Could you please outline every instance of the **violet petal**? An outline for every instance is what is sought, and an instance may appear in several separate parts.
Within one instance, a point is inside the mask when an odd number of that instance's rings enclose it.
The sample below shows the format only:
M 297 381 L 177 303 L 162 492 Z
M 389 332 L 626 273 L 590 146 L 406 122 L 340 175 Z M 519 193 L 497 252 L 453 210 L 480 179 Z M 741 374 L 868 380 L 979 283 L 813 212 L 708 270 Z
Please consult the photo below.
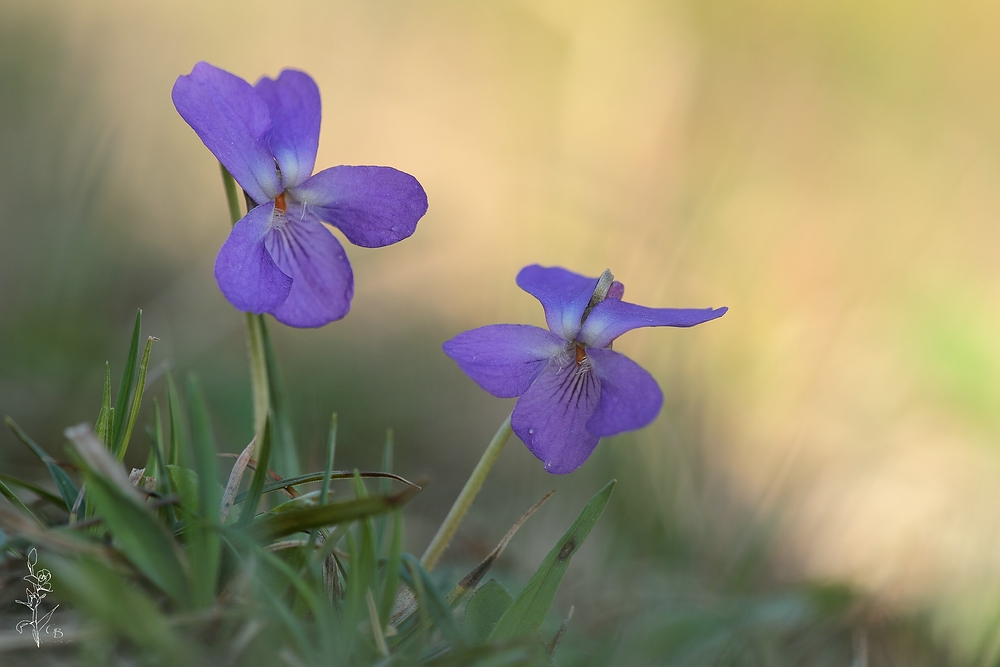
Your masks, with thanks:
M 544 329 L 528 325 L 499 324 L 486 326 L 465 332 L 444 343 L 443 350 L 450 357 L 455 360 L 464 372 L 485 390 L 497 397 L 506 398 L 519 396 L 527 390 L 545 367 L 549 359 L 565 350 L 567 344 L 561 338 Z
M 267 251 L 265 245 L 274 212 L 274 202 L 269 202 L 251 210 L 247 215 L 236 223 L 216 258 L 214 273 L 219 286 L 224 295 L 237 309 L 258 314 L 269 311 L 285 301 L 292 286 L 292 278 L 280 269 Z
M 283 70 L 275 81 L 263 76 L 253 88 L 269 108 L 272 128 L 268 144 L 281 172 L 281 180 L 284 188 L 294 187 L 309 178 L 314 168 L 318 147 L 321 116 L 321 104 L 319 90 L 312 78 L 304 72 L 293 70 Z
M 271 129 L 271 120 L 267 105 L 247 82 L 240 78 L 201 61 L 193 69 L 190 75 L 178 77 L 171 94 L 175 107 L 184 120 L 194 129 L 203 142 L 255 202 L 263 203 L 277 196 L 282 190 L 271 152 L 267 146 L 267 136 Z
M 353 275 L 343 247 L 330 231 L 317 221 L 310 219 L 298 219 L 288 215 L 283 224 L 276 227 L 266 240 L 267 249 L 277 265 L 294 280 L 286 300 L 270 311 L 273 316 L 286 325 L 303 328 L 321 326 L 344 317 L 349 310 L 353 291 Z
M 414 231 L 417 223 L 427 210 L 427 197 L 421 185 L 413 176 L 389 167 L 365 166 L 338 166 L 322 170 L 292 190 L 292 194 L 295 200 L 304 204 L 320 219 L 340 229 L 351 243 L 364 247 L 382 247 L 409 237 Z
M 600 400 L 593 414 L 587 423 L 587 430 L 596 436 L 603 437 L 641 428 L 652 422 L 660 411 L 663 401 L 663 395 L 656 381 L 646 370 L 630 359 L 619 353 L 605 349 L 586 348 L 586 353 L 601 387 Z
M 656 326 L 689 327 L 718 318 L 727 312 L 728 308 L 685 309 L 663 308 L 650 308 L 614 299 L 606 299 L 593 308 L 578 334 L 577 339 L 588 347 L 605 348 L 616 338 L 626 332 L 636 328 Z
M 570 354 L 552 359 L 529 389 L 518 400 L 511 417 L 512 429 L 534 455 L 542 461 L 546 470 L 554 474 L 565 474 L 577 469 L 588 458 L 599 441 L 599 437 L 592 434 L 585 427 L 600 400 L 600 385 L 595 375 L 585 366 L 578 366 Z
M 581 319 L 597 285 L 598 278 L 589 278 L 558 267 L 543 267 L 539 265 L 530 265 L 519 271 L 516 282 L 519 287 L 538 299 L 543 306 L 548 326 L 550 330 L 568 341 L 573 341 L 579 332 Z

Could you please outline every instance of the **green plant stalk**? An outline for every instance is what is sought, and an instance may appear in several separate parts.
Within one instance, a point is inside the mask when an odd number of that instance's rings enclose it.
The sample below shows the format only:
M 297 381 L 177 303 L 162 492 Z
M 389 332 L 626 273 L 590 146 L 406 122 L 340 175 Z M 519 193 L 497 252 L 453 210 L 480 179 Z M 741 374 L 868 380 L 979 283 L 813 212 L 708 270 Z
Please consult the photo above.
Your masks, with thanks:
M 501 451 L 512 433 L 510 416 L 508 416 L 496 433 L 480 459 L 442 524 L 421 558 L 421 564 L 427 571 L 431 571 L 437 563 L 469 509 Z
M 248 312 L 245 313 L 247 333 L 247 340 L 253 400 L 254 424 L 254 433 L 261 433 L 268 414 L 270 402 L 268 374 L 264 346 L 264 324 L 263 316 Z M 220 162 L 220 167 L 226 196 L 228 209 L 232 226 L 242 218 L 237 185 L 233 177 Z M 260 456 L 260 439 L 258 439 L 255 449 L 254 457 L 259 460 Z

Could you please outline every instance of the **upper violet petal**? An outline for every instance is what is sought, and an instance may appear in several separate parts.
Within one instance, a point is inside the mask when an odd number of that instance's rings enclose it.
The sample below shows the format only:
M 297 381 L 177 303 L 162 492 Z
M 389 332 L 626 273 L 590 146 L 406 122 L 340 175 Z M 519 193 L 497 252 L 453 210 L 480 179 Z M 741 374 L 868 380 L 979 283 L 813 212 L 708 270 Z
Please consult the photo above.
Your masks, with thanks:
M 558 267 L 543 267 L 539 265 L 532 265 L 524 268 L 517 274 L 516 283 L 522 289 L 537 298 L 543 306 L 548 326 L 551 331 L 568 341 L 573 341 L 579 331 L 582 317 L 597 285 L 599 278 L 589 278 Z
M 269 202 L 251 210 L 247 215 L 236 223 L 216 258 L 214 273 L 219 286 L 224 295 L 237 309 L 258 314 L 269 311 L 285 301 L 292 286 L 292 279 L 276 265 L 267 251 L 265 245 L 275 208 L 274 202 Z
M 351 243 L 364 247 L 382 247 L 409 237 L 414 232 L 417 223 L 427 210 L 427 197 L 421 185 L 413 176 L 389 167 L 365 166 L 338 166 L 326 169 L 314 175 L 292 191 L 293 198 L 310 208 L 317 217 L 341 230 Z
M 601 385 L 600 401 L 586 425 L 589 432 L 600 437 L 609 436 L 643 427 L 652 422 L 660 411 L 663 401 L 663 395 L 656 381 L 646 370 L 630 359 L 619 353 L 605 349 L 586 348 L 585 352 L 589 358 L 594 372 Z
M 272 128 L 268 144 L 280 170 L 282 183 L 285 188 L 293 187 L 305 181 L 312 173 L 315 163 L 318 147 L 321 117 L 321 103 L 318 87 L 308 74 L 294 70 L 283 70 L 275 81 L 263 76 L 253 88 L 269 108 Z
M 721 317 L 727 312 L 728 308 L 685 309 L 663 308 L 650 308 L 614 299 L 606 299 L 593 308 L 578 334 L 577 339 L 588 347 L 605 348 L 616 338 L 626 332 L 636 328 L 656 326 L 689 327 Z
M 599 437 L 589 432 L 586 425 L 600 401 L 601 387 L 596 377 L 587 366 L 578 366 L 571 355 L 565 354 L 552 359 L 528 390 L 518 400 L 511 417 L 511 425 L 513 430 L 533 454 L 543 462 L 546 471 L 555 474 L 569 473 L 581 466 L 597 445 Z
M 273 157 L 267 145 L 267 136 L 271 129 L 271 118 L 267 105 L 247 82 L 236 76 L 201 61 L 193 69 L 191 74 L 179 76 L 172 89 L 172 99 L 178 112 L 254 201 L 260 204 L 276 197 L 282 190 Z
M 344 317 L 349 310 L 353 292 L 353 273 L 342 246 L 329 230 L 316 220 L 294 218 L 288 215 L 266 239 L 267 250 L 280 269 L 292 277 L 293 281 L 287 299 L 270 311 L 273 316 L 286 325 L 303 328 L 321 326 Z
M 528 325 L 501 324 L 487 326 L 464 332 L 443 344 L 443 350 L 450 357 L 455 360 L 465 373 L 484 389 L 495 396 L 503 398 L 515 397 L 525 393 L 546 365 L 549 359 L 565 350 L 567 342 L 545 329 Z

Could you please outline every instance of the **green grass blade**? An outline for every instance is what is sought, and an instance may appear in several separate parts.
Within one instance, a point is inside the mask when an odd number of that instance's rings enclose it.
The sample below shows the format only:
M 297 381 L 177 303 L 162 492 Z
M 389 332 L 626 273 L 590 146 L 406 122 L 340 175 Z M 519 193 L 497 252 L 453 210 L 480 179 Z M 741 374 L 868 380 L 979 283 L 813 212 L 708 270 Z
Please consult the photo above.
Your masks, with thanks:
M 603 512 L 612 494 L 616 481 L 612 480 L 590 500 L 576 520 L 546 557 L 528 583 L 497 623 L 489 637 L 489 641 L 503 641 L 526 635 L 537 633 L 554 599 L 556 592 L 567 569 L 572 556 L 584 541 Z
M 338 422 L 337 412 L 332 414 L 328 440 L 328 445 L 324 469 L 323 482 L 321 487 L 320 500 L 320 504 L 326 504 L 328 499 L 331 476 L 333 469 L 335 457 L 337 438 Z
M 250 525 L 254 518 L 263 492 L 264 484 L 266 479 L 271 448 L 271 441 L 272 429 L 269 415 L 265 418 L 262 428 L 262 432 L 257 434 L 256 440 L 259 444 L 259 457 L 250 486 L 241 509 L 241 513 L 236 525 L 241 528 L 245 528 Z
M 394 435 L 391 428 L 386 431 L 386 437 L 383 448 L 381 470 L 385 472 L 391 472 L 393 467 L 394 451 Z M 388 523 L 388 516 L 382 515 L 375 520 L 375 528 L 377 548 L 377 553 L 381 555 L 384 551 L 384 544 Z M 385 495 L 389 493 L 390 487 L 390 483 L 388 479 L 384 478 L 379 482 L 379 493 Z
M 414 491 L 406 490 L 390 496 L 375 496 L 335 502 L 322 506 L 290 510 L 276 514 L 270 514 L 257 521 L 249 528 L 249 532 L 263 543 L 295 533 L 357 520 L 390 511 L 403 505 L 415 495 Z
M 145 386 L 145 381 L 152 344 L 157 338 L 150 336 L 147 340 L 139 367 L 135 390 L 129 409 L 127 422 L 119 440 L 117 440 L 115 446 L 116 458 L 119 462 L 123 460 L 129 444 L 131 435 L 137 418 Z
M 126 409 L 132 389 L 139 347 L 141 319 L 142 310 L 138 308 L 136 316 L 133 333 L 128 355 L 119 387 L 111 428 L 111 438 L 107 441 L 111 443 L 118 443 L 125 424 Z
M 45 524 L 23 503 L 3 481 L 0 481 L 0 494 L 7 498 L 13 505 L 36 521 L 41 526 L 45 529 Z
M 317 471 L 294 477 L 282 479 L 266 483 L 262 489 L 262 494 L 266 494 L 283 489 L 289 489 L 304 484 L 324 480 L 324 473 Z M 357 475 L 363 479 L 374 478 L 386 478 L 400 482 L 415 490 L 421 490 L 421 487 L 397 475 L 378 471 L 357 471 Z M 355 475 L 355 471 L 334 471 L 328 475 L 330 480 L 343 479 L 341 480 L 352 479 Z M 248 492 L 242 492 L 236 496 L 235 503 L 241 503 L 246 499 Z M 258 467 L 257 463 L 253 464 Z
M 403 519 L 401 510 L 397 510 L 392 513 L 392 530 L 388 556 L 386 561 L 382 585 L 382 591 L 380 608 L 380 621 L 384 629 L 389 622 L 392 609 L 399 590 L 400 582 L 399 575 L 403 549 Z
M 170 534 L 151 509 L 145 505 L 138 490 L 130 484 L 120 465 L 86 426 L 78 426 L 66 430 L 66 435 L 75 447 L 86 482 L 88 493 L 95 506 L 95 515 L 100 516 L 114 537 L 121 553 L 135 565 L 136 569 L 177 603 L 185 607 L 188 599 L 188 583 L 178 550 Z
M 171 428 L 169 446 L 166 457 L 166 464 L 171 465 L 178 465 L 180 461 L 180 452 L 186 450 L 185 424 L 186 418 L 177 389 L 171 374 L 167 372 L 167 379 L 168 419 Z
M 192 563 L 197 564 L 192 569 L 192 582 L 195 605 L 199 607 L 208 607 L 214 602 L 221 556 L 221 547 L 219 529 L 219 516 L 221 493 L 219 485 L 215 443 L 208 412 L 200 386 L 195 377 L 190 376 L 188 380 L 188 396 L 190 404 L 193 467 L 197 475 L 199 520 L 189 533 L 189 545 Z
M 500 619 L 513 602 L 513 598 L 507 590 L 498 582 L 494 579 L 490 579 L 487 583 L 480 587 L 471 598 L 466 608 L 463 624 L 463 629 L 466 640 L 471 644 L 480 644 L 485 642 Z
M 164 435 L 161 411 L 158 400 L 154 397 L 153 401 L 154 423 L 150 434 L 153 445 L 151 455 L 155 461 L 155 476 L 157 480 L 157 491 L 163 496 L 172 496 L 174 492 L 165 454 L 164 443 Z M 162 510 L 169 526 L 173 526 L 176 521 L 173 505 L 165 505 Z
M 57 495 L 35 484 L 6 475 L 0 473 L 0 480 L 10 486 L 20 487 L 37 495 L 42 499 L 51 504 L 61 509 L 65 509 L 64 499 Z
M 260 317 L 260 331 L 264 353 L 268 380 L 269 410 L 272 421 L 272 440 L 273 466 L 283 477 L 299 474 L 298 454 L 288 406 L 287 393 L 282 382 L 271 340 L 263 317 Z
M 111 401 L 111 378 L 110 363 L 106 361 L 105 378 L 101 408 L 96 423 L 95 431 L 99 439 L 103 442 L 110 448 L 110 434 L 113 416 Z
M 404 568 L 402 569 L 403 577 L 407 584 L 415 593 L 421 609 L 429 615 L 435 626 L 439 629 L 446 640 L 453 646 L 463 646 L 465 642 L 451 609 L 418 559 L 410 554 L 403 554 L 403 560 Z
M 54 459 L 39 446 L 8 416 L 5 421 L 7 425 L 19 440 L 29 448 L 41 461 L 45 465 L 57 488 L 65 504 L 66 511 L 70 511 L 77 498 L 79 491 L 66 472 L 58 465 Z

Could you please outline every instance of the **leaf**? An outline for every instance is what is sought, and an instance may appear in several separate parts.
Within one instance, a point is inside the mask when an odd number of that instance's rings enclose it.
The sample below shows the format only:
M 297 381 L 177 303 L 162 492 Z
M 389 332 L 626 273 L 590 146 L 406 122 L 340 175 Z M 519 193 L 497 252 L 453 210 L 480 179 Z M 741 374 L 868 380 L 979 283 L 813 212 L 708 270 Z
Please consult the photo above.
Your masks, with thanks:
M 34 493 L 46 501 L 60 508 L 64 508 L 64 502 L 62 498 L 35 484 L 18 479 L 4 474 L 0 474 L 0 481 L 12 486 L 19 487 Z
M 152 344 L 157 338 L 150 336 L 147 340 L 139 367 L 138 376 L 134 394 L 131 401 L 127 422 L 119 440 L 115 444 L 116 459 L 120 462 L 123 460 L 129 444 L 131 435 L 137 418 L 145 386 L 145 381 Z
M 177 547 L 170 534 L 151 509 L 144 504 L 138 491 L 129 484 L 124 472 L 88 428 L 80 426 L 65 430 L 67 435 L 79 455 L 89 494 L 96 506 L 95 513 L 100 515 L 117 542 L 120 550 L 136 567 L 139 571 L 177 603 L 184 606 L 188 598 L 188 585 Z
M 220 503 L 219 518 L 221 524 L 225 522 L 235 502 L 237 493 L 247 466 L 251 458 L 256 441 L 252 440 L 239 456 L 231 469 L 230 475 Z
M 0 483 L 0 494 L 7 498 L 12 504 L 37 522 L 40 526 L 45 527 L 45 525 L 1 480 Z
M 244 528 L 250 525 L 256 515 L 256 511 L 262 495 L 267 472 L 267 467 L 270 456 L 272 427 L 270 417 L 266 416 L 261 428 L 261 432 L 256 435 L 255 440 L 259 445 L 259 461 L 254 473 L 240 516 L 237 522 L 237 527 Z
M 167 372 L 167 397 L 168 419 L 171 429 L 169 447 L 166 458 L 167 465 L 178 465 L 180 458 L 180 452 L 184 451 L 186 442 L 185 433 L 185 416 L 176 386 L 170 373 Z
M 106 361 L 104 389 L 101 407 L 98 418 L 96 422 L 95 431 L 98 437 L 105 445 L 110 447 L 110 433 L 113 415 L 111 403 L 111 384 L 110 363 Z
M 546 557 L 526 586 L 497 623 L 489 637 L 490 641 L 503 641 L 526 635 L 537 633 L 550 607 L 573 554 L 584 541 L 603 512 L 613 492 L 617 480 L 612 480 L 590 500 L 576 520 Z
M 7 425 L 19 440 L 27 446 L 42 462 L 46 467 L 55 483 L 65 504 L 66 510 L 70 511 L 79 492 L 75 485 L 64 470 L 56 463 L 55 459 L 48 454 L 40 447 L 8 416 L 5 421 Z
M 219 517 L 220 493 L 217 477 L 216 448 L 206 405 L 198 381 L 192 375 L 188 381 L 188 396 L 190 404 L 192 439 L 192 456 L 198 488 L 198 519 L 189 532 L 188 544 L 192 563 L 196 564 L 192 571 L 192 583 L 194 588 L 195 604 L 200 607 L 208 607 L 214 601 L 221 556 L 221 546 L 218 528 L 220 521 Z
M 138 355 L 141 319 L 142 310 L 138 308 L 136 316 L 130 347 L 119 388 L 115 404 L 111 428 L 111 437 L 107 443 L 117 443 L 124 427 L 124 419 L 129 397 L 131 393 L 135 367 Z
M 305 532 L 311 529 L 344 523 L 390 511 L 405 504 L 416 492 L 408 489 L 390 496 L 376 496 L 336 502 L 321 506 L 287 511 L 274 515 L 268 514 L 248 528 L 248 532 L 261 542 L 266 542 L 298 532 Z
M 480 644 L 485 642 L 501 617 L 513 602 L 513 598 L 507 590 L 495 579 L 491 579 L 473 594 L 466 607 L 463 628 L 466 639 L 470 644 Z
M 293 487 L 308 483 L 324 480 L 324 472 L 313 472 L 290 478 L 279 478 L 275 481 L 265 484 L 261 491 L 262 495 L 281 490 L 290 490 L 295 491 Z M 329 480 L 342 479 L 352 479 L 356 474 L 363 479 L 376 478 L 386 478 L 401 482 L 416 490 L 421 490 L 422 487 L 394 474 L 375 471 L 334 471 L 329 474 Z M 236 495 L 235 503 L 238 504 L 245 501 L 248 492 L 242 492 Z M 256 470 L 260 465 L 251 458 L 247 466 Z
M 179 498 L 181 511 L 188 518 L 195 516 L 198 510 L 198 480 L 195 472 L 187 468 L 167 464 L 169 482 Z
M 174 492 L 172 481 L 164 451 L 164 443 L 162 419 L 158 401 L 154 397 L 153 401 L 154 411 L 154 424 L 151 430 L 151 438 L 153 442 L 151 457 L 154 458 L 158 492 L 165 496 L 172 496 Z M 176 521 L 173 505 L 169 504 L 163 507 L 165 516 L 169 526 L 173 526 Z

